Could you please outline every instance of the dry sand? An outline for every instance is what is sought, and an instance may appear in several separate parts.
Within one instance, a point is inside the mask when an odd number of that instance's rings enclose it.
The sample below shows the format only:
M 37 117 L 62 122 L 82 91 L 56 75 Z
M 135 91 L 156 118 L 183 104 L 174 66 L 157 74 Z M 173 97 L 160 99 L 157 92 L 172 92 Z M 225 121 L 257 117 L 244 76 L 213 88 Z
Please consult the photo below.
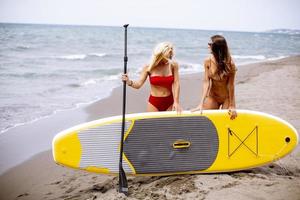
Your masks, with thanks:
M 62 167 L 55 164 L 52 159 L 51 152 L 47 151 L 36 156 L 18 166 L 11 169 L 0 176 L 0 199 L 6 200 L 13 199 L 27 200 L 38 199 L 226 199 L 277 199 L 300 200 L 300 150 L 299 145 L 294 152 L 281 160 L 267 166 L 233 173 L 198 175 L 187 175 L 163 177 L 129 177 L 129 188 L 130 196 L 127 198 L 117 192 L 117 177 L 94 174 Z M 288 121 L 300 132 L 300 55 L 279 60 L 242 66 L 239 69 L 236 82 L 236 97 L 237 107 L 241 109 L 257 110 L 278 116 Z M 88 115 L 87 120 L 120 114 L 121 88 L 117 88 L 110 97 L 86 107 Z M 200 98 L 201 74 L 181 76 L 181 104 L 186 110 L 196 106 Z M 128 113 L 145 111 L 145 106 L 148 96 L 148 87 L 146 85 L 141 91 L 128 90 Z

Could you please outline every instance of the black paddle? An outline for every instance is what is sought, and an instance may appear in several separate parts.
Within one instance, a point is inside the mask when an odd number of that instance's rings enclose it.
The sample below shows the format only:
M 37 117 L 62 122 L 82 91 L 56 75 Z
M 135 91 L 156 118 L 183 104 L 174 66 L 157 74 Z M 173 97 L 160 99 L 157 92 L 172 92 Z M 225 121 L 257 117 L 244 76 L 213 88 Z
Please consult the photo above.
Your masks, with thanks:
M 123 104 L 122 121 L 121 140 L 120 145 L 121 143 L 120 150 L 119 171 L 119 191 L 120 193 L 124 193 L 127 197 L 128 195 L 128 185 L 126 175 L 123 168 L 122 164 L 123 156 L 123 144 L 125 128 L 125 124 L 126 100 L 126 83 L 124 80 L 123 85 Z M 124 74 L 128 73 L 127 72 L 127 63 L 128 59 L 127 54 L 127 28 L 129 25 L 130 24 L 126 24 L 123 26 L 125 29 L 125 41 L 124 60 Z

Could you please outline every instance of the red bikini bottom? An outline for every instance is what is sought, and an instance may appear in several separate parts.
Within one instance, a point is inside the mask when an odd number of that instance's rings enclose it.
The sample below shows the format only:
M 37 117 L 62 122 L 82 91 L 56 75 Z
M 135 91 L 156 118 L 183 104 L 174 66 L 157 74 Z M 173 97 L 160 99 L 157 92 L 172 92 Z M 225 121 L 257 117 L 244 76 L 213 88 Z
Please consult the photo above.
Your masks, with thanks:
M 160 111 L 166 111 L 169 107 L 173 105 L 174 101 L 173 94 L 169 95 L 171 96 L 163 97 L 157 97 L 150 95 L 149 98 L 149 103 L 150 103 Z

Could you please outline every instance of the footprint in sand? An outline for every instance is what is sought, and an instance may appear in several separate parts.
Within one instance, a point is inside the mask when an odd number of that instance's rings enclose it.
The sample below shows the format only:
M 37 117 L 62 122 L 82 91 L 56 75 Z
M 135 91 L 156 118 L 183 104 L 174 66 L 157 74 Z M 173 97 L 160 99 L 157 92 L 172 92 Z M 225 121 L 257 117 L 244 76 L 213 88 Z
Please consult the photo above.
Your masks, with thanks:
M 105 193 L 109 190 L 115 188 L 115 187 L 117 183 L 117 178 L 115 177 L 112 179 L 107 180 L 102 183 L 96 184 L 92 186 L 92 187 L 85 191 L 88 193 L 89 192 L 98 192 Z
M 71 186 L 70 188 L 65 191 L 65 193 L 70 193 L 77 189 L 79 186 Z
M 26 196 L 30 196 L 29 195 L 28 193 L 24 193 L 19 195 L 16 197 L 18 198 Z
M 57 185 L 61 183 L 63 181 L 57 181 L 55 182 L 49 184 L 51 185 Z

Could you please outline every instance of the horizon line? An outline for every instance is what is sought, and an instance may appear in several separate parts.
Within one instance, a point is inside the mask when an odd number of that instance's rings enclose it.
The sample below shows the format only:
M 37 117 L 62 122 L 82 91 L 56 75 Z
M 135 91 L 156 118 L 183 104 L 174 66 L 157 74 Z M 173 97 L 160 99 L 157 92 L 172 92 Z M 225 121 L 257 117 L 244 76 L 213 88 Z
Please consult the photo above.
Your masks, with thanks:
M 255 33 L 267 33 L 268 31 L 277 30 L 287 30 L 300 31 L 300 29 L 279 28 L 273 29 L 267 29 L 262 31 L 258 31 L 234 30 L 228 30 L 214 29 L 210 29 L 188 28 L 168 27 L 162 27 L 142 26 L 136 25 L 138 26 L 130 26 L 133 28 L 137 28 L 156 29 L 168 29 L 183 30 L 202 31 L 217 31 L 232 32 L 236 32 Z M 0 24 L 10 24 L 29 25 L 41 25 L 60 26 L 78 26 L 97 27 L 101 26 L 104 27 L 114 27 L 116 28 L 121 27 L 124 25 L 123 24 L 119 26 L 115 25 L 110 25 L 90 24 L 69 24 L 51 23 L 25 22 L 8 22 L 0 21 Z

